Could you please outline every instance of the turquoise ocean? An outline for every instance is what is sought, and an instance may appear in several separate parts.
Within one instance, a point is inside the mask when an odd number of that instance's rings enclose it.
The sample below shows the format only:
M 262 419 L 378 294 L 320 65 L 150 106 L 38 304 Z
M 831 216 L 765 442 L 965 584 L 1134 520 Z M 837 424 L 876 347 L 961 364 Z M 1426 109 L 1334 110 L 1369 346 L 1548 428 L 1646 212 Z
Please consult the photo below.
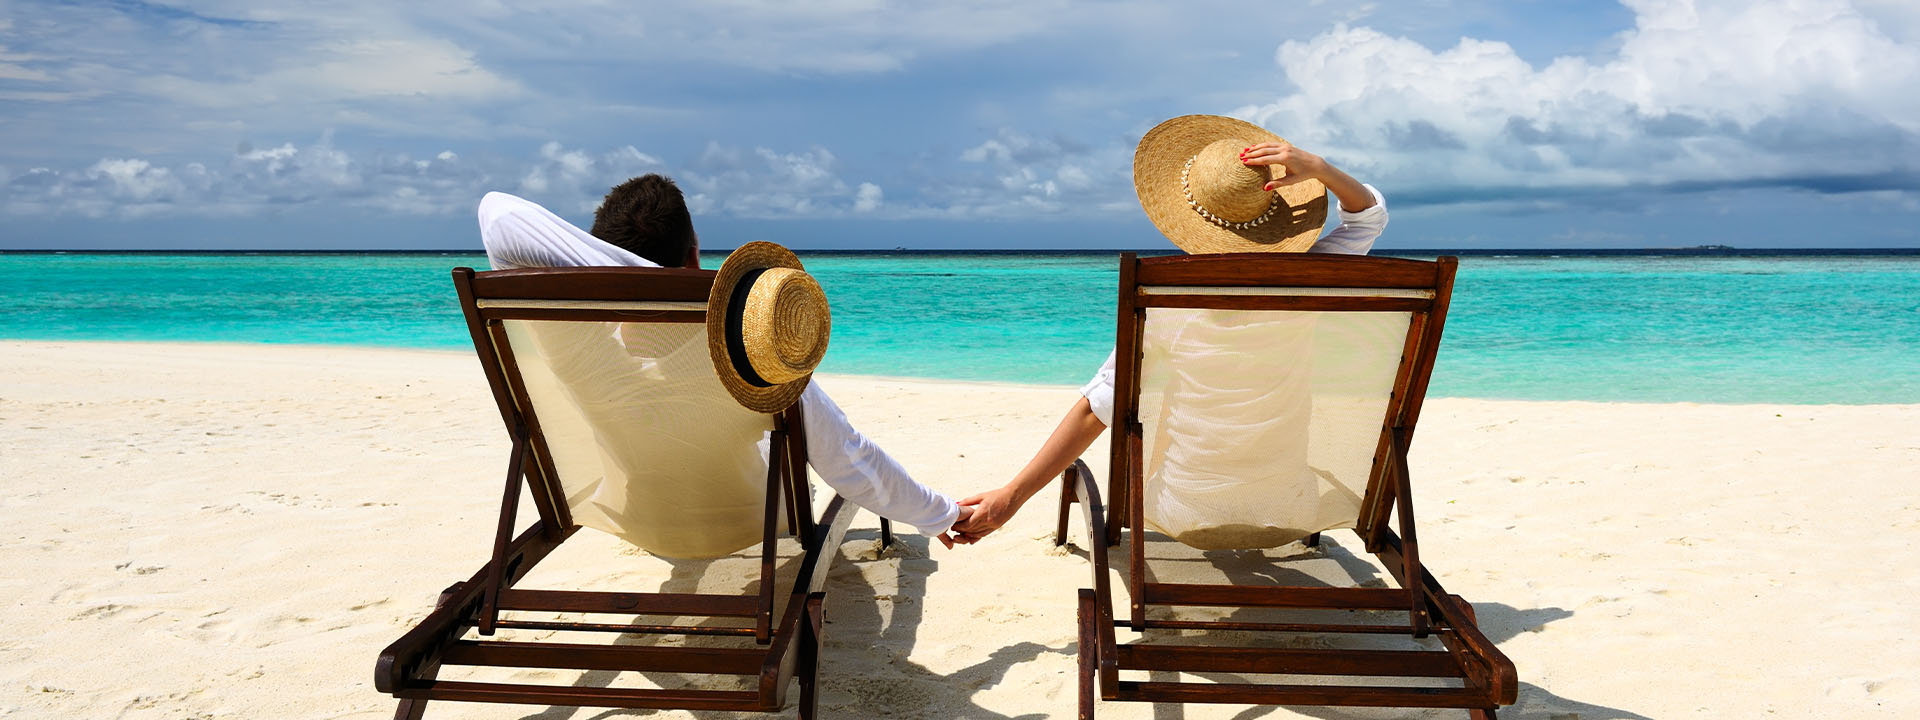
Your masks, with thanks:
M 1440 396 L 1549 400 L 1734 403 L 1920 403 L 1920 253 L 1714 255 L 1637 253 L 1594 255 L 1464 255 L 1431 391 Z M 480 254 L 64 254 L 0 253 L 0 339 L 224 342 L 371 346 L 457 350 L 471 348 L 448 276 L 454 266 L 486 267 Z M 1035 253 L 800 253 L 825 288 L 832 304 L 834 333 L 824 372 L 1026 383 L 1079 384 L 1093 372 L 1112 346 L 1117 265 L 1115 252 Z

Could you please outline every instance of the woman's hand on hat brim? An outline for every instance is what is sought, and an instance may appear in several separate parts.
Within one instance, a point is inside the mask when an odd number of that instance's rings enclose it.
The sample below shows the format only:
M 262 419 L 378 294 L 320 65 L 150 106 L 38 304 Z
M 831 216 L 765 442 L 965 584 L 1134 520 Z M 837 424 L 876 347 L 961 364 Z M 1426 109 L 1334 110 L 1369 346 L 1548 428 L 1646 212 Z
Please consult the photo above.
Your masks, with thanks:
M 1285 141 L 1277 142 L 1263 142 L 1252 146 L 1243 151 L 1240 157 L 1243 164 L 1250 166 L 1267 166 L 1280 165 L 1285 171 L 1285 175 L 1268 183 L 1264 189 L 1272 190 L 1319 177 L 1326 171 L 1327 163 L 1320 157 L 1298 148 Z

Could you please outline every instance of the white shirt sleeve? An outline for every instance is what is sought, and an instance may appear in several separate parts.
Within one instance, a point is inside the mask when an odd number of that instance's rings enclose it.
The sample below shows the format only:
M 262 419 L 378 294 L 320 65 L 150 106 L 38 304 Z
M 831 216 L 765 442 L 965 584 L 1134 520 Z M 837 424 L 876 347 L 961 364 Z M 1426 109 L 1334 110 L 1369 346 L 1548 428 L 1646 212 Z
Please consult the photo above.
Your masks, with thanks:
M 1080 389 L 1080 393 L 1087 399 L 1094 415 L 1104 424 L 1111 428 L 1114 405 L 1114 381 L 1116 362 L 1116 351 L 1111 351 L 1105 362 L 1092 378 Z
M 960 509 L 954 501 L 914 480 L 899 463 L 852 427 L 843 413 L 820 386 L 816 376 L 800 396 L 810 465 L 838 495 L 883 517 L 915 527 L 922 535 L 933 536 L 947 531 L 957 518 Z
M 1339 210 L 1340 225 L 1317 241 L 1308 251 L 1314 253 L 1324 253 L 1362 255 L 1367 254 L 1386 226 L 1388 218 L 1384 196 L 1372 185 L 1363 185 L 1375 198 L 1374 205 L 1358 212 L 1349 212 L 1343 208 Z
M 507 193 L 491 192 L 483 197 L 477 210 L 483 244 L 492 267 L 497 270 L 544 267 L 631 266 L 654 267 L 659 266 L 635 254 L 594 237 L 537 204 Z
M 819 387 L 817 378 L 801 393 L 810 466 L 842 497 L 877 514 L 911 526 L 929 537 L 947 531 L 956 519 L 959 511 L 956 502 L 914 480 L 897 461 L 851 427 L 844 414 Z M 478 212 L 482 241 L 494 269 L 545 267 L 626 266 L 658 267 L 644 258 L 594 237 L 535 203 L 506 193 L 492 192 L 482 198 Z

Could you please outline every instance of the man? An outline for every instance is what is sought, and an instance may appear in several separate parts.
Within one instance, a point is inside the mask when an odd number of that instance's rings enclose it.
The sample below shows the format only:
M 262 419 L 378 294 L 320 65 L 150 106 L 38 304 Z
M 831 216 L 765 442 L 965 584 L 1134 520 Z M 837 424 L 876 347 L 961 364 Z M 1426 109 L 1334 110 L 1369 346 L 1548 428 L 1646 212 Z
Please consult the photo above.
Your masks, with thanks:
M 591 235 L 534 203 L 506 193 L 490 192 L 480 201 L 478 216 L 483 243 L 493 269 L 543 267 L 626 266 L 699 268 L 698 241 L 681 192 L 671 180 L 656 173 L 634 178 L 611 189 L 596 213 Z M 908 525 L 952 548 L 949 528 L 972 512 L 916 481 L 889 455 L 851 427 L 843 413 L 820 388 L 817 378 L 804 389 L 799 400 L 805 419 L 809 464 L 838 495 L 883 517 Z
M 1082 396 L 1028 464 L 1003 487 L 964 498 L 960 504 L 975 511 L 970 519 L 954 526 L 961 543 L 973 543 L 1007 523 L 1031 497 L 1066 470 L 1112 422 L 1115 358 L 1113 352 L 1081 391 Z M 1276 193 L 1314 181 L 1312 187 L 1323 185 L 1339 202 L 1341 226 L 1312 242 L 1308 252 L 1366 255 L 1388 222 L 1383 196 L 1371 186 L 1362 183 L 1320 157 L 1273 137 L 1270 141 L 1251 144 L 1239 150 L 1236 166 L 1256 169 L 1261 173 L 1253 188 Z M 1250 223 L 1240 222 L 1230 234 L 1214 226 L 1226 225 L 1194 200 L 1197 191 L 1189 187 L 1189 175 L 1205 164 L 1205 150 L 1176 153 L 1187 165 L 1171 164 L 1179 182 L 1157 187 L 1142 172 L 1142 164 L 1162 127 L 1176 129 L 1213 139 L 1207 132 L 1248 138 L 1253 126 L 1208 116 L 1189 116 L 1168 121 L 1141 141 L 1142 152 L 1136 156 L 1136 187 L 1152 221 L 1180 247 L 1190 252 L 1267 250 L 1273 247 L 1237 247 Z M 1167 205 L 1153 202 L 1169 191 L 1174 194 L 1173 213 L 1199 212 L 1164 218 L 1159 212 Z M 1318 225 L 1308 229 L 1305 241 L 1318 234 Z M 1268 181 L 1269 167 L 1283 173 Z M 1276 231 L 1299 236 L 1298 228 Z M 1195 237 L 1211 232 L 1219 238 Z M 1231 150 L 1223 157 L 1234 160 Z

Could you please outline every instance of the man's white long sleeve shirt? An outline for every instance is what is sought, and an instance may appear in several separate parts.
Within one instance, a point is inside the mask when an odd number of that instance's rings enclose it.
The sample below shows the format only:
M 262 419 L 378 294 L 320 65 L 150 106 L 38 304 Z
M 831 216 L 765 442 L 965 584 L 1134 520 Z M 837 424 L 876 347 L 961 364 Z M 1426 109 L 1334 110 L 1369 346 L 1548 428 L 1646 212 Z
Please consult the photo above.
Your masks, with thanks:
M 851 426 L 844 414 L 823 391 L 816 377 L 799 397 L 805 419 L 809 464 L 827 485 L 844 498 L 883 517 L 915 527 L 922 534 L 932 536 L 946 531 L 958 517 L 958 505 L 951 499 L 914 480 L 899 463 Z M 495 270 L 540 267 L 635 266 L 658 267 L 655 263 L 592 236 L 539 205 L 508 193 L 492 192 L 482 198 L 477 212 L 481 235 L 491 265 Z

